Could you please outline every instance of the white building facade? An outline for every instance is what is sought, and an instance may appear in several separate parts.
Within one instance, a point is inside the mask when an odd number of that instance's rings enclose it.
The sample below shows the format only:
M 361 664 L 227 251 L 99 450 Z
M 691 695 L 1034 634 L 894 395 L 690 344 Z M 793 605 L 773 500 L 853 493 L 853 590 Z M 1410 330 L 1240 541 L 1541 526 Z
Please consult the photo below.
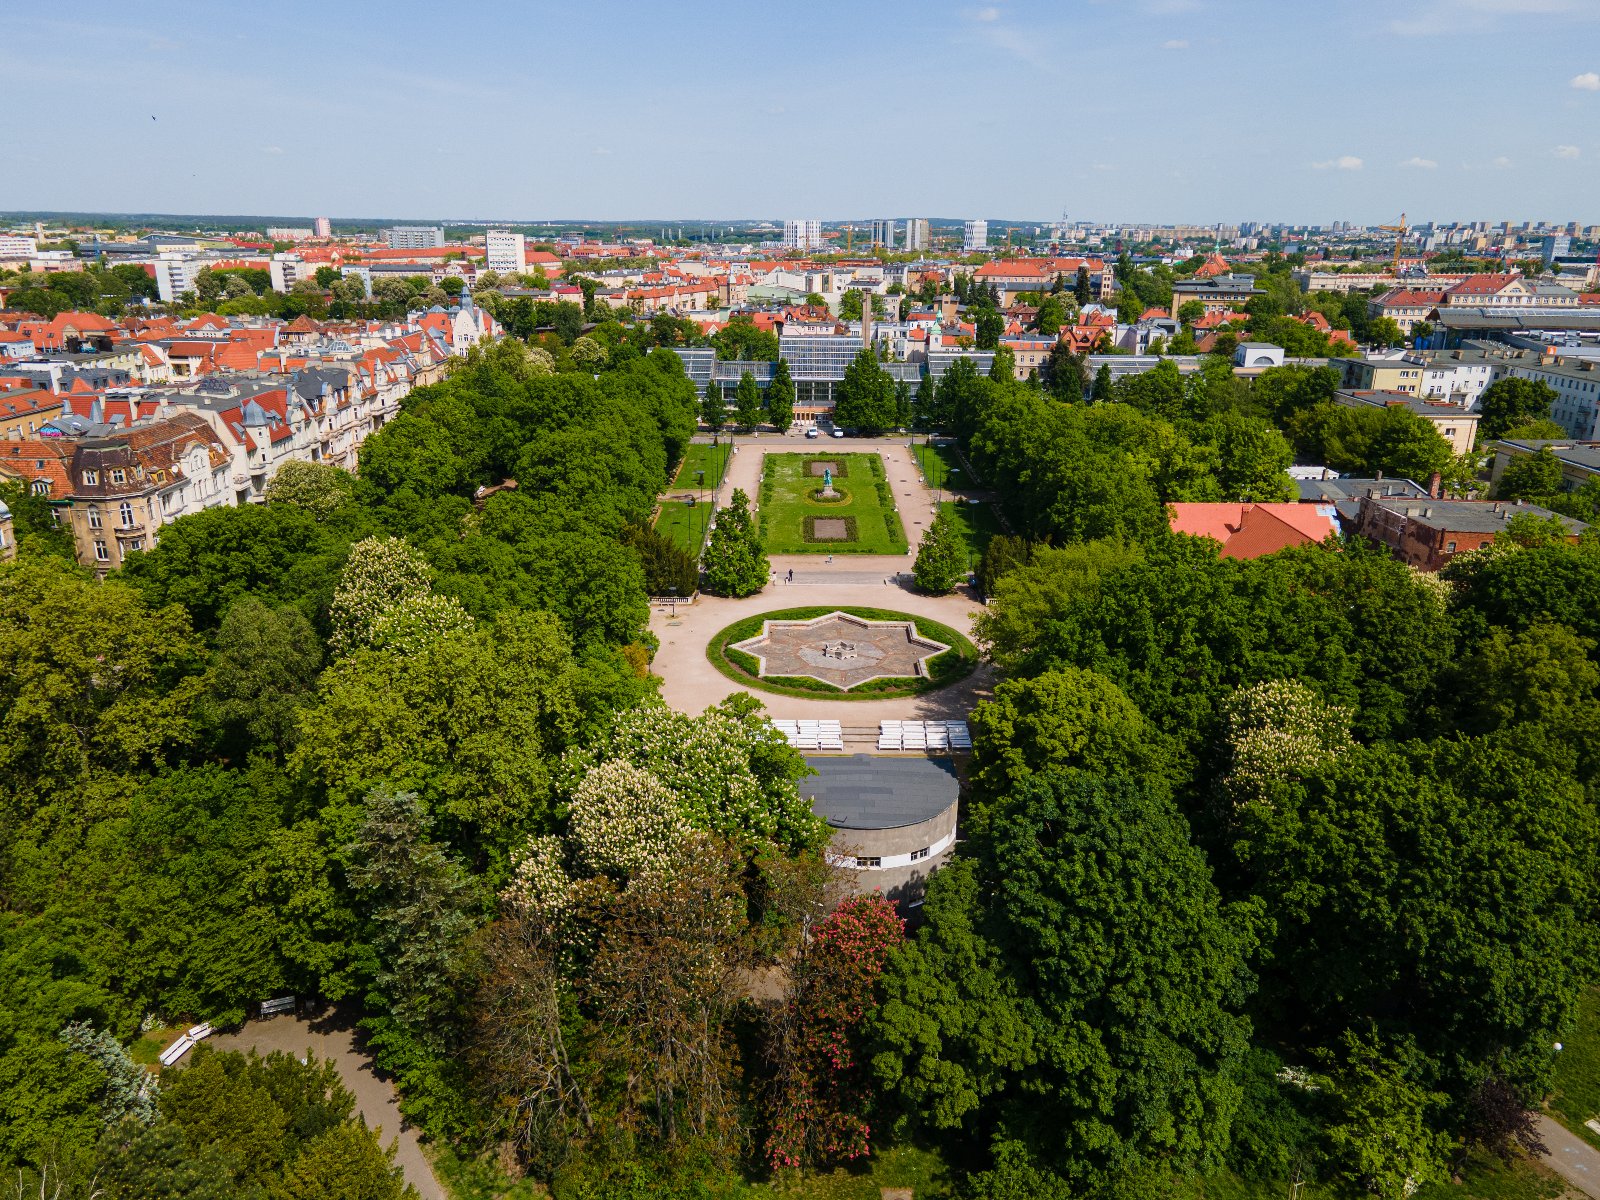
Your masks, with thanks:
M 988 228 L 986 219 L 966 220 L 964 226 L 963 249 L 967 252 L 981 251 L 987 249 Z
M 491 229 L 486 232 L 486 269 L 502 274 L 509 273 L 523 274 L 526 270 L 526 245 L 524 237 L 520 232 Z
M 810 250 L 820 247 L 822 242 L 821 222 L 817 220 L 792 220 L 785 220 L 784 233 L 784 246 L 791 249 Z

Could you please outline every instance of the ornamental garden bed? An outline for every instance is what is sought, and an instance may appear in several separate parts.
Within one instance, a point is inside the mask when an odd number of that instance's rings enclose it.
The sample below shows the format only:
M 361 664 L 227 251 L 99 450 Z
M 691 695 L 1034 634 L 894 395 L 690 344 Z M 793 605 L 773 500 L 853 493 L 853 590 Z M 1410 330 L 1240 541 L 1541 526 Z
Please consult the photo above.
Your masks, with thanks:
M 880 456 L 874 453 L 830 454 L 771 453 L 765 456 L 759 498 L 760 529 L 767 553 L 838 553 L 905 554 L 907 541 Z M 826 501 L 818 499 L 822 466 L 834 469 L 834 480 L 851 480 L 851 487 L 840 489 L 840 498 Z M 847 537 L 836 537 L 838 526 L 824 526 L 825 535 L 817 534 L 818 519 L 847 521 Z
M 899 611 L 833 605 L 776 610 L 752 616 L 721 629 L 707 646 L 707 659 L 726 677 L 742 685 L 775 694 L 807 698 L 826 697 L 843 701 L 911 696 L 937 690 L 967 677 L 978 664 L 979 654 L 972 642 L 958 631 L 939 622 Z M 761 676 L 758 657 L 734 648 L 734 644 L 759 636 L 766 621 L 804 621 L 838 612 L 870 621 L 911 622 L 919 636 L 950 647 L 924 661 L 926 675 L 875 679 L 846 689 L 806 676 Z

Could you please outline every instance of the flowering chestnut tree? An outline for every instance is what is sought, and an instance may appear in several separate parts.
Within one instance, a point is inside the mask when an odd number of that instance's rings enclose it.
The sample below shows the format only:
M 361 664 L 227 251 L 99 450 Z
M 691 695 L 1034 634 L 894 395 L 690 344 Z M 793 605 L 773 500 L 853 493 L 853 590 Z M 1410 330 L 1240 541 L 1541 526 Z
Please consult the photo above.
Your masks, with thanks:
M 871 1128 L 867 1116 L 872 1092 L 861 1053 L 861 1029 L 878 1005 L 876 985 L 891 952 L 904 941 L 904 923 L 889 900 L 877 894 L 849 899 L 814 927 L 810 941 L 795 966 L 791 993 L 770 1027 L 766 1053 L 774 1073 L 768 1099 L 767 1161 L 774 1169 L 858 1158 L 870 1153 Z

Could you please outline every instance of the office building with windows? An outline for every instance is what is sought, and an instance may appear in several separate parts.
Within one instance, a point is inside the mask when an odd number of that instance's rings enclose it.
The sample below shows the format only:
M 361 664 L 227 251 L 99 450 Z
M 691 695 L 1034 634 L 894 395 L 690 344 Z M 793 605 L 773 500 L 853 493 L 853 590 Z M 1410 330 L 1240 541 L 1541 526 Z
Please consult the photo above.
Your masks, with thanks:
M 964 221 L 964 228 L 963 249 L 967 252 L 979 251 L 987 249 L 987 240 L 988 234 L 987 221 L 982 219 Z
M 905 241 L 904 248 L 909 251 L 914 250 L 927 250 L 930 246 L 930 233 L 928 220 L 920 218 L 908 218 L 905 223 Z

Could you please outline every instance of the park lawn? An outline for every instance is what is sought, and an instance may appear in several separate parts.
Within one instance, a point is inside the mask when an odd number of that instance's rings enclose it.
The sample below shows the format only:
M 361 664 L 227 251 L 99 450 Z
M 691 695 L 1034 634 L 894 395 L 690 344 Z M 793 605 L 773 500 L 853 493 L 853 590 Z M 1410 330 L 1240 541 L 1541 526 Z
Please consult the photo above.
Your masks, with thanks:
M 766 455 L 759 502 L 760 529 L 768 554 L 836 554 L 840 553 L 905 554 L 906 540 L 880 456 L 866 453 L 788 453 Z M 807 517 L 853 519 L 854 539 L 847 541 L 807 541 L 806 522 Z M 813 461 L 840 463 L 843 471 L 835 481 L 836 488 L 847 497 L 843 502 L 824 503 L 812 499 L 811 493 L 822 488 L 822 477 L 809 475 L 807 464 Z
M 689 445 L 671 486 L 676 489 L 695 488 L 702 486 L 696 479 L 696 471 L 705 471 L 703 486 L 707 489 L 714 489 L 722 480 L 732 448 L 731 440 L 717 445 L 693 442 Z
M 994 507 L 991 503 L 972 504 L 958 501 L 943 501 L 940 506 L 942 511 L 949 515 L 966 546 L 969 569 L 975 570 L 991 538 L 1004 532 Z
M 945 444 L 931 445 L 916 442 L 913 447 L 913 453 L 928 487 L 936 489 L 949 487 L 949 475 L 954 471 L 956 487 L 971 486 L 973 482 L 964 472 L 954 446 Z
M 1580 996 L 1573 1028 L 1563 1036 L 1563 1050 L 1556 1055 L 1553 1091 L 1548 1102 L 1552 1115 L 1576 1135 L 1600 1148 L 1600 1137 L 1583 1124 L 1587 1120 L 1600 1115 L 1600 990 L 1586 989 Z
M 711 506 L 708 501 L 692 505 L 682 501 L 663 500 L 659 502 L 659 511 L 654 524 L 655 531 L 670 539 L 692 557 L 698 558 L 706 524 L 711 520 Z

